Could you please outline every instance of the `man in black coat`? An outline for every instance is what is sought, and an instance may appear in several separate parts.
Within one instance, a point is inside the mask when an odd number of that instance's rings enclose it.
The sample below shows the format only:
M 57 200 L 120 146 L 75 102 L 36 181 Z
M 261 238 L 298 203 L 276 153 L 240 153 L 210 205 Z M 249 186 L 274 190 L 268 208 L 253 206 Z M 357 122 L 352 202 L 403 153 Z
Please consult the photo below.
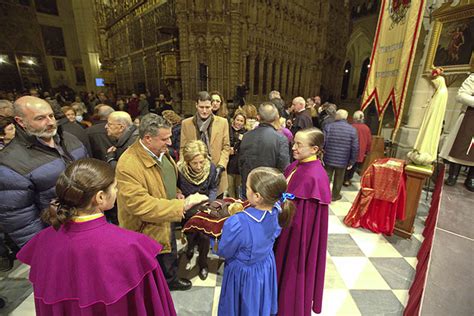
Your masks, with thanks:
M 282 171 L 290 164 L 288 141 L 287 138 L 282 134 L 276 131 L 272 123 L 280 117 L 277 109 L 272 102 L 267 102 L 260 105 L 258 110 L 259 126 L 255 129 L 246 133 L 243 137 L 240 147 L 239 168 L 242 178 L 242 192 L 244 197 L 246 197 L 246 192 L 245 188 L 248 175 L 254 168 L 263 166 L 276 168 Z
M 114 145 L 114 141 L 107 136 L 107 132 L 105 126 L 107 122 L 108 117 L 114 110 L 113 108 L 107 105 L 101 105 L 98 110 L 99 121 L 95 124 L 87 129 L 86 132 L 88 136 L 91 147 L 91 153 L 92 157 L 101 160 L 106 161 L 107 150 Z

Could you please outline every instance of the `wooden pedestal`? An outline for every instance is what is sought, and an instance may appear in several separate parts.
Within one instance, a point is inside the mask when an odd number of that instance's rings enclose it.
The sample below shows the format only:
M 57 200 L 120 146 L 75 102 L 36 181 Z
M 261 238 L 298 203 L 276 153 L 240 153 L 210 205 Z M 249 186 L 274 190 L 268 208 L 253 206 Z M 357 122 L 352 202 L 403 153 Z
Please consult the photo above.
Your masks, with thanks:
M 413 226 L 416 216 L 422 189 L 427 178 L 430 177 L 433 172 L 433 166 L 422 167 L 409 164 L 405 168 L 407 177 L 406 186 L 406 197 L 405 220 L 401 221 L 397 219 L 395 226 L 394 233 L 403 238 L 411 238 L 414 230 Z

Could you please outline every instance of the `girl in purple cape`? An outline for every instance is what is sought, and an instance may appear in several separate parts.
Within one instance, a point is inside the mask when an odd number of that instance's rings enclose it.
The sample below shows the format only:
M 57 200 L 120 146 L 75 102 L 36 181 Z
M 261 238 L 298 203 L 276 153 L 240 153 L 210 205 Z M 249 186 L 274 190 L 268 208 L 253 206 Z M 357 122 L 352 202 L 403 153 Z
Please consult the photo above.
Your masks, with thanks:
M 282 230 L 281 234 L 275 245 L 275 250 L 278 280 L 279 307 L 278 314 L 290 316 L 298 315 L 302 316 L 311 315 L 311 309 L 316 313 L 321 312 L 326 260 L 326 255 L 328 232 L 328 206 L 331 200 L 331 194 L 328 177 L 318 157 L 322 150 L 324 139 L 323 133 L 318 128 L 311 128 L 300 131 L 295 135 L 294 144 L 292 148 L 295 161 L 287 167 L 284 173 L 288 183 L 288 192 L 294 194 L 295 198 L 296 211 L 290 226 Z
M 43 220 L 52 225 L 39 233 L 28 242 L 17 255 L 19 260 L 31 266 L 29 279 L 33 283 L 36 315 L 176 315 L 174 307 L 167 284 L 156 258 L 163 247 L 145 235 L 123 229 L 108 223 L 105 218 L 103 212 L 113 207 L 117 192 L 113 169 L 105 162 L 94 159 L 82 159 L 68 166 L 58 179 L 56 186 L 57 201 L 52 202 L 50 208 L 43 213 Z

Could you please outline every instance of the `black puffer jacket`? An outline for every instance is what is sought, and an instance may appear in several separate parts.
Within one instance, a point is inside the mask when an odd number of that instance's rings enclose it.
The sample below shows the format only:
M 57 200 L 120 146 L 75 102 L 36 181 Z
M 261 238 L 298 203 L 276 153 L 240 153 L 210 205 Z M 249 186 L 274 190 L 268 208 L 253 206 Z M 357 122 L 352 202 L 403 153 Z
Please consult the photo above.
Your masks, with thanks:
M 22 128 L 17 126 L 16 136 L 6 148 L 0 152 L 0 233 L 7 233 L 17 246 L 21 247 L 46 225 L 40 219 L 41 213 L 55 196 L 55 186 L 57 179 L 66 166 L 73 161 L 87 156 L 85 147 L 76 137 L 68 133 L 63 133 L 59 126 L 56 139 L 63 150 L 62 152 L 42 144 L 34 137 L 27 135 Z

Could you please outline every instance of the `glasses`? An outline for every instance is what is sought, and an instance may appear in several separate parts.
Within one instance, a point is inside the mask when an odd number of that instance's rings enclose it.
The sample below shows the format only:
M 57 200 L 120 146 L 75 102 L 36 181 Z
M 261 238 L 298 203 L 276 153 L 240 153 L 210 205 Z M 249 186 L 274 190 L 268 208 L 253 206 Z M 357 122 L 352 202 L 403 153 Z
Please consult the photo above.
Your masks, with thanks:
M 212 103 L 214 102 L 221 103 L 223 102 L 219 100 L 215 100 L 215 99 L 210 102 Z
M 306 147 L 315 147 L 313 146 L 307 145 L 300 143 L 294 143 L 293 146 L 293 148 L 300 149 Z
M 121 126 L 123 124 L 117 123 L 112 123 L 108 122 L 107 121 L 106 126 L 110 126 L 117 125 Z

